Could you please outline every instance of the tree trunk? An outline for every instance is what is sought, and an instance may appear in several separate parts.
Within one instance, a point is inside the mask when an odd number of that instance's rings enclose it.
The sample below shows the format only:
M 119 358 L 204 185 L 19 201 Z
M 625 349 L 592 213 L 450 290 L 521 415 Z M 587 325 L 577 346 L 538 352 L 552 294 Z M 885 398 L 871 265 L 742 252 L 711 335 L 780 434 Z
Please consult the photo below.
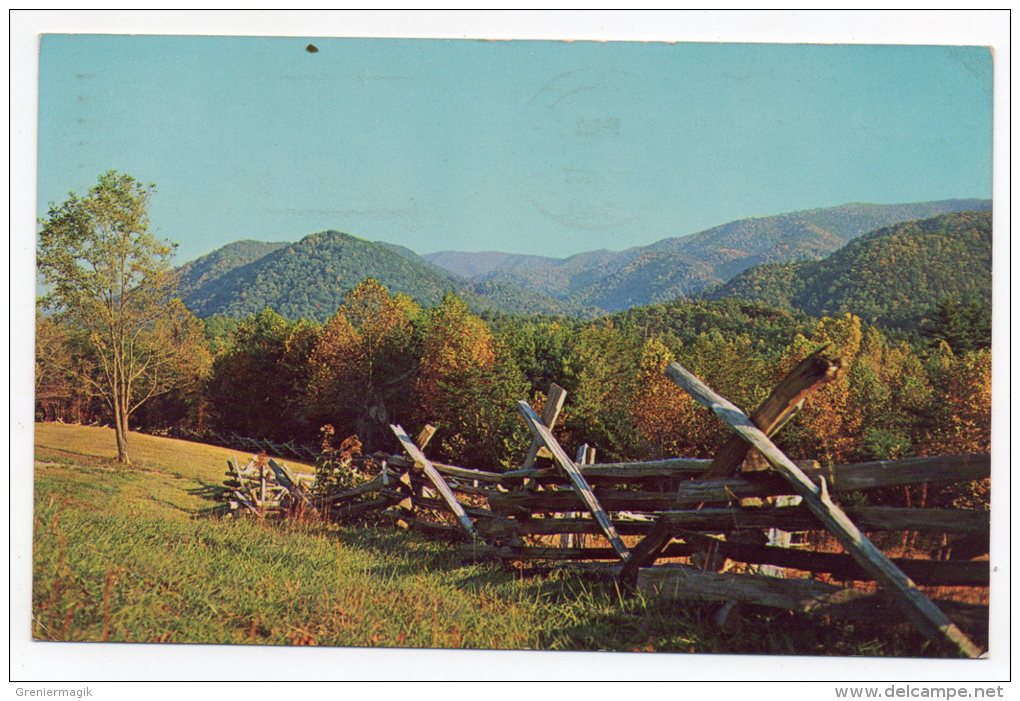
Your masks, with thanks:
M 127 420 L 126 411 L 119 401 L 114 401 L 114 424 L 117 447 L 117 462 L 123 464 L 131 464 L 127 449 L 127 428 L 128 424 Z

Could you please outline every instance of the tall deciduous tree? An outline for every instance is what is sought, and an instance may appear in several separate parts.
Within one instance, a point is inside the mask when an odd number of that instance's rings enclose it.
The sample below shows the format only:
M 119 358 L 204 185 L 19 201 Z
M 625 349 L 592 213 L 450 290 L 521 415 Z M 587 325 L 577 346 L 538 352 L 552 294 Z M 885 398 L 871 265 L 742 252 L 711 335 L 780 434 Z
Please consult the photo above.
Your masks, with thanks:
M 930 440 L 929 449 L 932 454 L 965 453 L 971 452 L 980 453 L 989 452 L 991 447 L 991 351 L 979 350 L 953 357 L 947 368 L 937 376 L 934 418 L 935 423 Z
M 450 292 L 436 309 L 432 310 L 427 321 L 419 373 L 414 385 L 418 420 L 436 425 L 441 433 L 433 444 L 437 457 L 463 461 L 468 465 L 490 469 L 509 466 L 510 456 L 522 454 L 527 445 L 524 427 L 516 416 L 514 401 L 527 397 L 528 385 L 508 349 L 497 341 L 484 321 L 470 312 L 464 302 Z
M 369 277 L 346 294 L 343 304 L 324 327 L 311 353 L 307 402 L 309 413 L 316 419 L 358 434 L 368 450 L 372 449 L 375 434 L 387 431 L 384 424 L 400 420 L 390 414 L 406 404 L 416 363 L 414 350 L 415 336 L 412 320 L 421 311 L 411 298 L 401 295 L 391 296 L 385 287 Z
M 670 380 L 665 374 L 666 368 L 674 358 L 673 352 L 658 338 L 653 337 L 645 341 L 642 351 L 639 374 L 631 408 L 632 419 L 645 445 L 646 456 L 654 459 L 679 456 L 692 457 L 705 453 L 717 439 L 717 419 L 694 402 L 691 396 Z
M 862 428 L 863 416 L 854 408 L 849 370 L 860 352 L 863 338 L 862 326 L 859 318 L 849 313 L 841 316 L 823 318 L 809 339 L 799 334 L 786 350 L 779 364 L 779 371 L 784 374 L 801 359 L 822 346 L 828 346 L 828 354 L 841 359 L 844 370 L 832 381 L 827 383 L 807 400 L 803 409 L 778 438 L 781 446 L 792 449 L 794 456 L 816 458 L 826 463 L 849 461 L 856 447 Z
M 256 437 L 288 440 L 296 435 L 314 435 L 304 416 L 302 397 L 309 380 L 309 357 L 318 339 L 319 327 L 306 321 L 290 322 L 268 307 L 258 314 L 245 318 L 233 332 L 229 350 L 216 357 L 208 387 L 208 397 L 216 416 L 215 425 L 220 429 Z
M 564 423 L 567 435 L 575 442 L 588 441 L 608 460 L 623 459 L 634 453 L 639 437 L 631 416 L 631 407 L 636 388 L 642 350 L 640 340 L 622 333 L 611 321 L 588 326 L 578 334 L 570 353 L 568 387 L 573 390 L 570 415 Z
M 51 205 L 47 217 L 40 222 L 38 268 L 49 289 L 43 303 L 56 313 L 56 318 L 87 334 L 97 369 L 96 374 L 83 374 L 78 378 L 110 406 L 116 435 L 118 462 L 129 463 L 127 439 L 130 416 L 147 401 L 194 379 L 197 373 L 190 366 L 189 350 L 196 346 L 188 333 L 187 310 L 173 301 L 177 280 L 170 262 L 174 246 L 149 232 L 148 205 L 155 186 L 141 184 L 130 176 L 110 171 L 83 197 L 72 193 L 62 205 Z
M 95 369 L 89 358 L 87 347 L 87 338 L 49 317 L 37 313 L 36 319 L 35 378 L 35 399 L 37 419 L 78 423 L 86 422 L 95 418 L 95 414 L 102 411 L 91 393 L 81 391 L 81 375 L 94 374 Z

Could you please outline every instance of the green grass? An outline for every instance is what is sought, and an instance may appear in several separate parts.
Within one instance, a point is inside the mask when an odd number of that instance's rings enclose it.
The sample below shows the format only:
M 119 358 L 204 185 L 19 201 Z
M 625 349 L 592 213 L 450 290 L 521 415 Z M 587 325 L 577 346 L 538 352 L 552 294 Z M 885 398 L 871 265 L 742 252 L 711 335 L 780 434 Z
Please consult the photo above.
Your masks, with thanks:
M 829 625 L 786 613 L 743 611 L 735 625 L 721 631 L 710 624 L 713 607 L 677 607 L 621 597 L 613 585 L 562 572 L 530 574 L 491 563 L 463 563 L 451 546 L 383 526 L 345 527 L 316 522 L 293 523 L 221 518 L 216 511 L 229 449 L 143 435 L 131 435 L 132 466 L 117 466 L 111 430 L 37 423 L 33 571 L 33 635 L 45 640 L 285 644 L 407 647 L 895 655 L 924 653 L 924 642 L 908 630 L 868 629 Z

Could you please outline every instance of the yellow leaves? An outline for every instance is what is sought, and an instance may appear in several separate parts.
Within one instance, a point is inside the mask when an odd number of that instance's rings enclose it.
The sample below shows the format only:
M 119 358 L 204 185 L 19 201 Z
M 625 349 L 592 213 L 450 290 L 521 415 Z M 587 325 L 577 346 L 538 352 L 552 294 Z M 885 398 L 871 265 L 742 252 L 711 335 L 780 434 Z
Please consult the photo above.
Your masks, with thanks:
M 863 339 L 862 327 L 860 318 L 849 313 L 836 317 L 824 317 L 812 335 L 812 339 L 818 347 L 827 343 L 832 345 L 831 354 L 844 358 L 845 364 L 854 359 L 860 350 Z
M 661 376 L 668 364 L 673 360 L 673 355 L 665 345 L 658 338 L 650 338 L 645 344 L 642 350 L 640 369 L 643 378 L 650 376 Z
M 451 294 L 446 297 L 440 306 L 430 312 L 424 333 L 423 346 L 417 377 L 412 390 L 417 420 L 439 426 L 437 454 L 463 463 L 495 466 L 503 464 L 509 453 L 519 449 L 524 428 L 517 419 L 513 402 L 527 396 L 528 388 L 524 377 L 505 344 L 498 343 L 484 321 L 471 313 L 463 301 Z
M 360 337 L 348 319 L 342 312 L 338 312 L 323 328 L 309 358 L 310 384 L 315 393 L 322 392 L 332 392 L 347 366 L 361 353 Z
M 965 354 L 949 362 L 936 389 L 937 393 L 935 404 L 938 408 L 936 426 L 929 448 L 933 454 L 964 452 L 988 452 L 990 448 L 991 400 L 991 353 L 985 349 Z
M 432 314 L 425 339 L 418 380 L 415 391 L 420 407 L 426 415 L 435 404 L 441 383 L 455 380 L 481 370 L 490 370 L 496 362 L 496 347 L 494 337 L 482 319 L 470 313 L 465 303 L 452 295 L 448 295 L 443 302 Z
M 807 401 L 803 410 L 795 420 L 796 428 L 787 429 L 782 436 L 795 445 L 794 453 L 800 456 L 812 456 L 824 461 L 844 460 L 850 456 L 861 435 L 864 418 L 859 405 L 855 404 L 851 384 L 851 377 L 878 376 L 875 372 L 867 373 L 855 372 L 853 365 L 863 355 L 861 362 L 872 368 L 879 362 L 885 344 L 880 335 L 869 330 L 866 336 L 859 317 L 848 313 L 835 317 L 823 317 L 809 338 L 798 335 L 786 350 L 779 365 L 782 373 L 786 373 L 802 359 L 819 348 L 828 345 L 827 354 L 840 358 L 844 369 L 833 381 L 827 383 Z
M 412 316 L 418 312 L 418 308 L 411 299 L 405 296 L 391 297 L 386 288 L 372 278 L 367 278 L 345 295 L 344 303 L 338 311 L 338 315 L 343 314 L 357 331 L 363 342 L 371 346 L 377 346 L 384 339 L 396 333 L 409 332 Z

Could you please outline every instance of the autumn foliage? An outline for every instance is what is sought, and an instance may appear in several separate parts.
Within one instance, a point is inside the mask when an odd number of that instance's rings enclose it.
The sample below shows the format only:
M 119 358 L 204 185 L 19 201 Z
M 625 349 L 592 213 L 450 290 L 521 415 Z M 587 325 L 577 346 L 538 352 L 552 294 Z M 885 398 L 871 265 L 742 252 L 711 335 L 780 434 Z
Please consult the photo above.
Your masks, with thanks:
M 529 393 L 523 376 L 505 346 L 498 342 L 484 321 L 470 312 L 462 300 L 449 293 L 425 321 L 420 369 L 413 391 L 416 401 L 418 422 L 434 424 L 440 430 L 439 455 L 457 458 L 494 468 L 508 466 L 511 453 L 524 445 L 523 430 L 514 412 L 514 402 Z
M 344 303 L 322 329 L 309 356 L 309 379 L 306 396 L 306 405 L 313 422 L 349 426 L 370 445 L 385 432 L 385 425 L 401 401 L 405 402 L 415 367 L 413 347 L 415 338 L 412 320 L 420 310 L 410 298 L 392 295 L 374 279 L 367 279 L 347 294 Z
M 670 456 L 697 456 L 718 437 L 710 415 L 703 411 L 690 396 L 665 376 L 664 372 L 669 363 L 675 358 L 663 342 L 654 338 L 646 341 L 643 348 L 638 378 L 640 391 L 636 392 L 630 409 L 635 425 L 643 442 L 642 451 L 650 457 L 659 458 Z
M 781 377 L 803 358 L 822 347 L 843 361 L 840 375 L 813 394 L 804 408 L 775 438 L 790 457 L 832 463 L 990 450 L 991 354 L 985 347 L 955 352 L 944 339 L 927 346 L 923 340 L 893 339 L 850 313 L 791 325 L 782 345 L 784 317 L 756 311 L 745 318 L 746 334 L 713 321 L 712 313 L 728 314 L 727 302 L 714 309 L 696 302 L 682 319 L 693 326 L 672 326 L 665 315 L 636 327 L 625 316 L 592 322 L 535 318 L 481 318 L 461 299 L 449 293 L 437 307 L 424 309 L 369 278 L 354 288 L 326 324 L 287 320 L 269 308 L 230 327 L 217 320 L 215 328 L 229 329 L 204 343 L 216 352 L 208 381 L 185 394 L 171 394 L 159 410 L 183 423 L 203 421 L 216 430 L 283 440 L 317 441 L 320 427 L 328 423 L 360 451 L 397 450 L 387 424 L 400 423 L 412 434 L 427 422 L 439 429 L 427 452 L 435 459 L 491 470 L 518 466 L 531 439 L 514 406 L 523 398 L 539 409 L 551 380 L 565 387 L 569 397 L 555 432 L 568 451 L 588 442 L 603 460 L 655 459 L 672 456 L 711 457 L 730 435 L 721 422 L 663 375 L 666 365 L 675 359 L 748 412 L 758 407 Z M 88 359 L 74 331 L 42 317 L 36 330 L 39 342 L 37 405 L 41 418 L 75 417 L 103 410 L 69 378 L 88 369 Z M 933 494 L 928 499 L 981 505 L 982 494 Z M 181 335 L 173 342 L 196 344 L 195 322 L 182 317 Z M 348 448 L 331 448 L 330 469 L 343 462 Z

